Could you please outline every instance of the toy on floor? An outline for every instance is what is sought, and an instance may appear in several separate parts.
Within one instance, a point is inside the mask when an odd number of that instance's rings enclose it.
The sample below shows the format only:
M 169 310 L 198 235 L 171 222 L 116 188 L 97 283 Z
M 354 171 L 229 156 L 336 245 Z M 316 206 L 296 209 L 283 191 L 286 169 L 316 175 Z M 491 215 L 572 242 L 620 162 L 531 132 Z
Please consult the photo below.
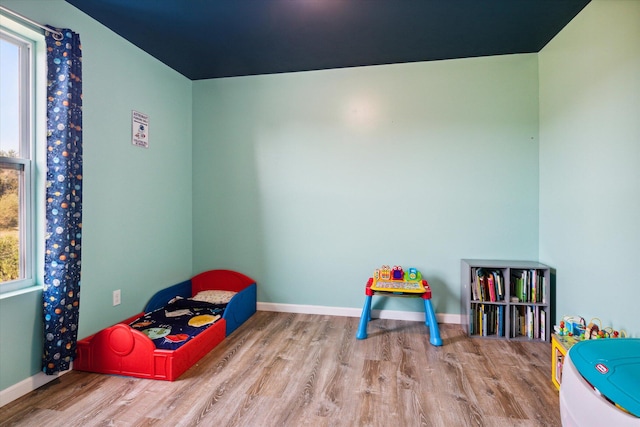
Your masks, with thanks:
M 573 426 L 589 427 L 595 426 L 640 427 L 640 355 L 640 339 L 627 338 L 629 339 L 604 339 L 580 341 L 571 347 L 564 362 L 562 381 L 560 389 L 560 408 L 562 425 L 566 427 Z
M 356 334 L 356 339 L 363 339 L 367 338 L 367 325 L 371 318 L 371 310 L 372 298 L 374 295 L 390 297 L 419 297 L 423 299 L 425 311 L 425 325 L 430 329 L 430 343 L 435 346 L 441 346 L 442 343 L 436 318 L 431 301 L 431 290 L 427 281 L 423 279 L 419 271 L 414 268 L 410 268 L 405 271 L 401 266 L 395 266 L 392 270 L 389 266 L 385 265 L 375 270 L 373 276 L 368 281 L 365 288 L 365 303 L 362 312 L 358 330 Z

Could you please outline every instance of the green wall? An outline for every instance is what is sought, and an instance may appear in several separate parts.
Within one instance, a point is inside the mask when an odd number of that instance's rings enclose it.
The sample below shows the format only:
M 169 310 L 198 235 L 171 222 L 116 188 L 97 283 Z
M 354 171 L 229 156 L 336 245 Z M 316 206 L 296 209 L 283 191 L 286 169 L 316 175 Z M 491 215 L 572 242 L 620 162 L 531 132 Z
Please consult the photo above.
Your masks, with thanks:
M 35 291 L 0 300 L 0 355 L 0 391 L 33 375 L 39 371 L 42 357 L 43 343 L 42 308 L 42 291 Z
M 0 0 L 0 4 L 39 22 L 72 29 L 80 34 L 83 46 L 84 182 L 82 272 L 79 337 L 84 337 L 140 311 L 155 291 L 188 278 L 192 273 L 192 256 L 191 81 L 154 59 L 62 0 L 22 1 Z M 0 391 L 39 372 L 42 326 L 40 309 L 41 291 L 0 299 L 0 373 Z M 150 115 L 150 148 L 146 150 L 131 145 L 131 109 Z M 121 288 L 122 305 L 112 307 L 112 292 Z
M 539 259 L 557 269 L 558 314 L 581 314 L 636 333 L 640 328 L 635 315 L 635 265 L 640 258 L 640 191 L 639 160 L 640 64 L 639 1 L 594 0 L 541 53 L 190 82 L 61 0 L 0 0 L 1 4 L 40 22 L 71 28 L 80 33 L 84 49 L 84 199 L 83 278 L 79 336 L 85 336 L 140 310 L 153 292 L 205 269 L 220 267 L 241 270 L 259 281 L 259 301 L 266 302 L 361 308 L 364 282 L 373 269 L 384 263 L 419 267 L 431 281 L 437 313 L 459 313 L 459 258 Z M 0 343 L 0 368 L 0 391 L 39 372 L 41 339 L 40 292 L 0 299 Z M 151 116 L 151 146 L 147 151 L 130 145 L 130 110 L 139 110 Z M 384 308 L 420 311 L 419 301 L 395 300 Z M 123 305 L 111 307 L 111 292 L 121 288 Z
M 460 259 L 467 257 L 538 259 L 538 67 L 536 54 L 531 54 L 197 81 L 193 82 L 194 271 L 220 266 L 244 271 L 259 281 L 259 301 L 266 302 L 361 308 L 366 280 L 381 264 L 415 266 L 425 274 L 433 288 L 436 312 L 459 314 Z M 384 308 L 420 311 L 420 300 L 394 300 Z
M 539 54 L 540 90 L 540 260 L 557 268 L 557 315 L 581 315 L 588 321 L 594 317 L 601 319 L 603 324 L 623 329 L 636 335 L 640 332 L 640 320 L 636 312 L 638 305 L 638 267 L 640 263 L 640 1 L 594 0 L 556 37 Z

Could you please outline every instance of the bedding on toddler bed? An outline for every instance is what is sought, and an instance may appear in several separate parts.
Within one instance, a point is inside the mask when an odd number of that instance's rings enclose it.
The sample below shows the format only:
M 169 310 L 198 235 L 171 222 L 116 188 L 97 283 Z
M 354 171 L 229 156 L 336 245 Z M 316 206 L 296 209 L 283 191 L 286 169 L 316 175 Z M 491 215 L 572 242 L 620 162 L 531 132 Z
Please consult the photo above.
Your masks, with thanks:
M 143 333 L 151 339 L 157 349 L 174 350 L 180 347 L 221 319 L 228 302 L 235 292 L 228 292 L 204 291 L 191 298 L 176 297 L 163 307 L 143 315 L 128 324 L 133 328 Z
M 189 279 L 158 291 L 152 296 L 143 311 L 78 341 L 76 358 L 72 367 L 76 370 L 159 380 L 174 381 L 220 343 L 256 312 L 256 282 L 247 276 L 231 270 L 208 270 Z

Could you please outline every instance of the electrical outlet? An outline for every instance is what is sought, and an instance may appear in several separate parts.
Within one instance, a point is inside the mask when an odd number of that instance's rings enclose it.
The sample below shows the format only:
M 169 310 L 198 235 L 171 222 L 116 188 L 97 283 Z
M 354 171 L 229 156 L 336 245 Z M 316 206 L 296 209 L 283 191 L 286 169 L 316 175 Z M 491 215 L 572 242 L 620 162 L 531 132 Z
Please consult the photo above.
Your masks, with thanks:
M 120 305 L 121 301 L 121 290 L 119 289 L 113 291 L 113 306 L 115 306 Z

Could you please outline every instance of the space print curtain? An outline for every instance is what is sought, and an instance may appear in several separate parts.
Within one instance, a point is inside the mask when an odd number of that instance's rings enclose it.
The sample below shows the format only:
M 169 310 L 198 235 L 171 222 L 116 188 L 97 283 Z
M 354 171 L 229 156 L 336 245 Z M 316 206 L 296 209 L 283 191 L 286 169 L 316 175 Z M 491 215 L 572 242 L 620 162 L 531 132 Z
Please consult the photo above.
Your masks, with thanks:
M 81 261 L 82 195 L 82 99 L 81 48 L 79 35 L 67 29 L 61 29 L 62 37 L 46 32 L 47 56 L 47 128 L 46 217 L 44 283 L 43 299 L 44 331 L 43 371 L 48 375 L 69 369 L 69 365 L 75 356 L 79 313 Z

